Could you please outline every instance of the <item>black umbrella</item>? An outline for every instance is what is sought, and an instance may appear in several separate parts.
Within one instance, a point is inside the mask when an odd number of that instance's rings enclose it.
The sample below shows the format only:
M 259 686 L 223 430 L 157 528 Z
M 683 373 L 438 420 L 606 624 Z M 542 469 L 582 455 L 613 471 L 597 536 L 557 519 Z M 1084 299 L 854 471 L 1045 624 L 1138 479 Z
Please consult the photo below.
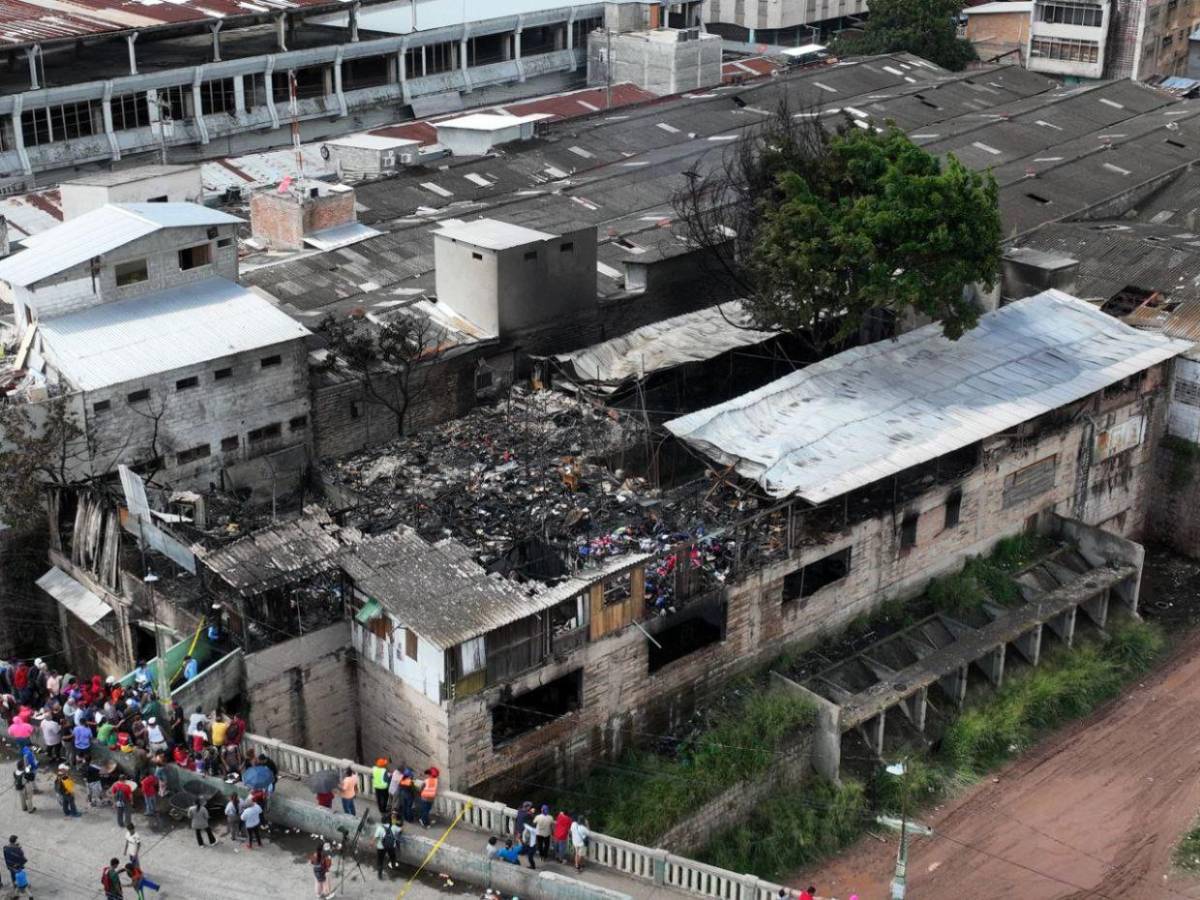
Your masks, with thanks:
M 340 785 L 341 775 L 336 769 L 325 769 L 312 773 L 304 778 L 304 783 L 315 793 L 331 793 Z

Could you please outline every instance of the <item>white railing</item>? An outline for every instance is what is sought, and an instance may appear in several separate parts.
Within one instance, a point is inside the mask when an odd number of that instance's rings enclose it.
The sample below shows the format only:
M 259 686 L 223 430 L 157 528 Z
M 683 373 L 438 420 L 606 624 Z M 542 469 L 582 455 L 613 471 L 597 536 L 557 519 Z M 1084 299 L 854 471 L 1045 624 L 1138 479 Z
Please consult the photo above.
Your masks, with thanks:
M 662 849 L 647 847 L 591 831 L 587 857 L 593 864 L 614 870 L 630 877 L 673 888 L 679 891 L 717 900 L 775 900 L 781 886 L 750 875 L 742 875 L 672 854 Z M 371 768 L 350 761 L 327 756 L 258 735 L 246 734 L 244 744 L 260 753 L 267 753 L 282 771 L 302 777 L 326 769 L 343 770 L 348 767 L 358 776 L 360 793 L 369 794 L 371 787 Z M 478 831 L 498 835 L 514 833 L 517 810 L 498 802 L 483 800 L 452 791 L 440 790 L 433 806 L 442 821 L 451 821 L 463 813 L 462 823 Z

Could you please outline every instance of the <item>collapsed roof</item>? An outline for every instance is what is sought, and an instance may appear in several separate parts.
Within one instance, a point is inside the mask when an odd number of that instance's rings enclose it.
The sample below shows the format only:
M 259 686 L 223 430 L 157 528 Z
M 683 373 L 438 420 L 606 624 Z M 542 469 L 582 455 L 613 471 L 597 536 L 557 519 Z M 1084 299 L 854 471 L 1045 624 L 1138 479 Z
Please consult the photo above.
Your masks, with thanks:
M 665 425 L 677 437 L 779 497 L 794 495 L 818 504 L 963 447 L 1082 398 L 1189 349 L 1192 344 L 1137 330 L 1078 299 L 1052 289 L 982 316 L 978 325 L 955 342 L 943 337 L 940 324 L 928 325 L 901 337 L 845 351 L 725 403 L 672 420 Z

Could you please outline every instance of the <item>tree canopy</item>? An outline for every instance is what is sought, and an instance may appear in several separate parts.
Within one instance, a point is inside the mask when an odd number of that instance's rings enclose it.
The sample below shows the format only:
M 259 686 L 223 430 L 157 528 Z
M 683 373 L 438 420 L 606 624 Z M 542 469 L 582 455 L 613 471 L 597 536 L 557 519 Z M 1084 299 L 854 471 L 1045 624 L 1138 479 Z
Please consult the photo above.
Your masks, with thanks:
M 785 106 L 706 175 L 690 172 L 687 189 L 676 198 L 676 209 L 692 245 L 706 250 L 699 259 L 711 283 L 745 301 L 758 327 L 780 329 L 800 337 L 818 355 L 851 339 L 883 312 L 885 318 L 915 311 L 941 323 L 945 334 L 954 340 L 977 322 L 978 308 L 963 290 L 976 282 L 991 288 L 999 268 L 1001 229 L 996 182 L 990 175 L 975 173 L 951 157 L 944 162 L 916 146 L 900 130 L 867 128 L 844 117 L 839 128 L 827 128 L 832 118 L 813 111 L 793 115 Z
M 973 45 L 958 36 L 956 20 L 963 6 L 962 0 L 871 0 L 865 28 L 861 33 L 844 35 L 834 42 L 833 49 L 842 55 L 861 55 L 907 51 L 953 71 L 960 70 L 977 57 Z

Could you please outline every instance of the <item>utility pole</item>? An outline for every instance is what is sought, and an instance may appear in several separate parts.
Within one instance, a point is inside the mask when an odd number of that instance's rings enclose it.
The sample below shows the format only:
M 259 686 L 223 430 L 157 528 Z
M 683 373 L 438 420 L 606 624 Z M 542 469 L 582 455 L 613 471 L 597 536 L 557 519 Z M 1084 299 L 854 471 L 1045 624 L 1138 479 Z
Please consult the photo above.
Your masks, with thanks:
M 901 831 L 894 876 L 891 885 L 890 900 L 904 900 L 907 886 L 908 836 L 910 832 L 930 836 L 934 833 L 930 827 L 908 822 L 909 781 L 906 763 L 904 761 L 886 766 L 886 773 L 901 778 L 901 818 L 897 820 L 891 817 L 879 816 L 876 820 L 879 824 Z

